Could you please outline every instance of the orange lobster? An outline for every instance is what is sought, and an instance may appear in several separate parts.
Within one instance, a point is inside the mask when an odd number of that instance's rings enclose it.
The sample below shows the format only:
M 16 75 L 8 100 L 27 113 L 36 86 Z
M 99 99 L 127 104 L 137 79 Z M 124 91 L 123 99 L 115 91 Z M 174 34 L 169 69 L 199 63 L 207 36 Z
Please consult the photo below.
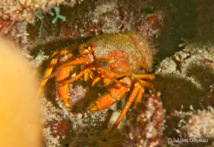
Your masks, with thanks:
M 111 130 L 117 127 L 120 122 L 126 113 L 133 101 L 135 101 L 135 105 L 141 99 L 144 92 L 144 87 L 154 88 L 152 84 L 142 79 L 151 80 L 155 77 L 151 74 L 145 74 L 144 72 L 150 70 L 152 65 L 152 55 L 150 47 L 148 43 L 139 33 L 135 32 L 122 32 L 124 33 L 108 34 L 101 35 L 95 37 L 80 45 L 79 44 L 75 44 L 69 48 L 56 52 L 51 56 L 52 60 L 49 65 L 46 71 L 38 91 L 38 95 L 40 94 L 44 86 L 49 79 L 55 76 L 56 78 L 56 83 L 59 96 L 67 107 L 70 107 L 69 101 L 69 83 L 73 82 L 81 77 L 87 82 L 90 78 L 92 81 L 92 86 L 98 83 L 104 86 L 110 85 L 112 83 L 116 84 L 110 88 L 108 93 L 98 99 L 94 105 L 89 108 L 93 111 L 98 110 L 102 110 L 110 106 L 121 99 L 128 91 L 132 90 L 127 103 L 121 114 L 113 126 Z M 71 77 L 71 73 L 75 71 L 75 67 L 79 65 L 82 70 L 73 77 Z M 73 50 L 79 48 L 80 57 L 74 57 Z M 53 70 L 56 65 L 57 67 L 54 73 Z

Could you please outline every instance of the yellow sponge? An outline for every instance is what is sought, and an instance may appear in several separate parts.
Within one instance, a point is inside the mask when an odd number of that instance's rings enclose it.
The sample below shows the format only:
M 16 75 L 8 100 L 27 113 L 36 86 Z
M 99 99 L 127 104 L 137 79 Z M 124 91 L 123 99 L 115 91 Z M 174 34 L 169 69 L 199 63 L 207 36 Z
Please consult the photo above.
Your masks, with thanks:
M 22 57 L 18 49 L 14 49 L 7 40 L 0 38 L 0 147 L 24 147 L 26 146 L 37 147 L 41 146 L 41 130 L 39 121 L 38 108 L 36 96 L 36 84 L 35 84 L 37 80 L 34 71 L 27 66 L 29 66 L 27 60 Z

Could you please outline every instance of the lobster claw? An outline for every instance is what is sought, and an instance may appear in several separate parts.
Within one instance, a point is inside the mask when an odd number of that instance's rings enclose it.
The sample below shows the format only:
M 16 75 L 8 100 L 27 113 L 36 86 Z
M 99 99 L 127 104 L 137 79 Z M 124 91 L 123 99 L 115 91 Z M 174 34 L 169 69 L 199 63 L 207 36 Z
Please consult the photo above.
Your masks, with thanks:
M 115 102 L 120 100 L 129 90 L 129 88 L 131 86 L 131 80 L 127 77 L 119 81 L 126 84 L 129 86 L 129 87 L 127 87 L 124 86 L 118 83 L 109 90 L 111 91 L 107 94 L 106 94 L 98 99 L 94 105 L 90 107 L 90 110 L 94 111 L 97 110 L 102 110 L 109 107 L 110 106 L 115 103 Z

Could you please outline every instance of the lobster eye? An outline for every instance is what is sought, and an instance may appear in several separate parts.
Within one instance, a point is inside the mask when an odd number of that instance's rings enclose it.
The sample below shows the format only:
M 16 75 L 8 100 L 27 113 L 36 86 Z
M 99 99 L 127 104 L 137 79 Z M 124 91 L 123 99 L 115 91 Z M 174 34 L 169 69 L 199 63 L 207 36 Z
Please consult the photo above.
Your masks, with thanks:
M 112 59 L 115 59 L 115 56 L 112 55 Z
M 92 49 L 89 45 L 87 49 L 89 50 L 87 51 L 92 51 Z
M 92 50 L 91 46 L 86 46 L 82 48 L 84 49 L 83 50 L 81 54 L 87 54 L 91 52 L 92 52 Z

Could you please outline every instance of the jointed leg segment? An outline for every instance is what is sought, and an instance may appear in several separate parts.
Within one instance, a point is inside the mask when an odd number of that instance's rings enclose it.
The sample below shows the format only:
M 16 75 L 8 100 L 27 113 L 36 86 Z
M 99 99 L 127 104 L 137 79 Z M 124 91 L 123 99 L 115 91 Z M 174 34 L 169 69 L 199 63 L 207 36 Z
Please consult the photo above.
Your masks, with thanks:
M 41 83 L 37 93 L 37 96 L 39 96 L 44 86 L 48 80 L 47 76 L 48 78 L 52 72 L 54 67 L 58 62 L 58 58 L 53 60 L 52 60 L 48 67 L 46 71 L 42 82 Z
M 42 81 L 38 90 L 37 96 L 39 97 L 40 94 L 43 88 L 47 82 L 49 78 L 50 78 L 56 75 L 56 82 L 58 93 L 60 97 L 63 101 L 67 107 L 71 107 L 70 106 L 68 102 L 69 94 L 69 86 L 68 84 L 62 85 L 60 85 L 60 82 L 65 80 L 70 77 L 70 71 L 73 70 L 73 66 L 67 66 L 60 69 L 62 70 L 57 70 L 59 71 L 55 74 L 52 74 L 54 67 L 64 58 L 60 58 L 65 56 L 66 55 L 67 55 L 67 59 L 70 59 L 74 56 L 72 55 L 74 54 L 70 53 L 70 49 L 73 49 L 77 47 L 76 43 L 75 45 L 70 48 L 59 51 L 52 54 L 50 58 L 53 58 L 48 67 L 43 78 L 43 81 Z
M 95 105 L 94 105 L 89 109 L 93 111 L 98 110 L 102 110 L 110 106 L 115 103 L 115 102 L 120 100 L 129 90 L 129 88 L 125 87 L 120 84 L 116 84 L 115 86 L 110 89 L 110 93 L 107 94 L 99 98 Z M 131 82 L 129 78 L 125 78 L 120 81 L 122 82 L 126 82 L 130 86 Z
M 121 121 L 122 119 L 125 115 L 132 103 L 135 99 L 137 96 L 138 95 L 139 95 L 139 89 L 141 88 L 141 84 L 138 82 L 136 82 L 134 86 L 134 88 L 130 96 L 129 97 L 128 102 L 127 102 L 125 107 L 121 113 L 119 117 L 111 129 L 110 132 L 116 128 Z M 143 93 L 140 94 L 142 96 Z
M 144 91 L 144 90 L 143 86 L 151 88 L 153 88 L 153 85 L 150 83 L 146 81 L 140 80 L 143 79 L 154 79 L 154 76 L 151 74 L 143 74 L 139 75 L 133 75 L 134 78 L 138 80 L 134 83 L 134 86 L 131 95 L 130 95 L 127 103 L 121 114 L 115 123 L 110 131 L 110 132 L 118 126 L 122 119 L 125 115 L 132 103 L 134 102 L 135 106 L 137 105 L 137 104 L 141 99 L 143 95 Z M 114 87 L 110 89 L 110 93 L 107 94 L 98 99 L 98 100 L 95 105 L 90 108 L 90 110 L 94 111 L 95 110 L 101 110 L 106 108 L 110 106 L 118 100 L 119 101 L 129 90 L 130 89 L 125 86 L 119 83 L 123 83 L 128 85 L 128 87 L 131 87 L 131 79 L 127 77 L 119 81 Z M 92 84 L 96 82 L 100 78 L 97 79 L 96 78 Z
M 133 74 L 132 77 L 138 79 L 146 79 L 153 80 L 154 79 L 154 75 L 152 74 Z
M 73 82 L 74 81 L 78 79 L 85 74 L 86 74 L 95 67 L 89 67 L 87 68 L 86 68 L 77 75 L 74 77 L 68 80 L 63 80 L 65 81 L 60 82 L 60 85 L 68 84 Z

